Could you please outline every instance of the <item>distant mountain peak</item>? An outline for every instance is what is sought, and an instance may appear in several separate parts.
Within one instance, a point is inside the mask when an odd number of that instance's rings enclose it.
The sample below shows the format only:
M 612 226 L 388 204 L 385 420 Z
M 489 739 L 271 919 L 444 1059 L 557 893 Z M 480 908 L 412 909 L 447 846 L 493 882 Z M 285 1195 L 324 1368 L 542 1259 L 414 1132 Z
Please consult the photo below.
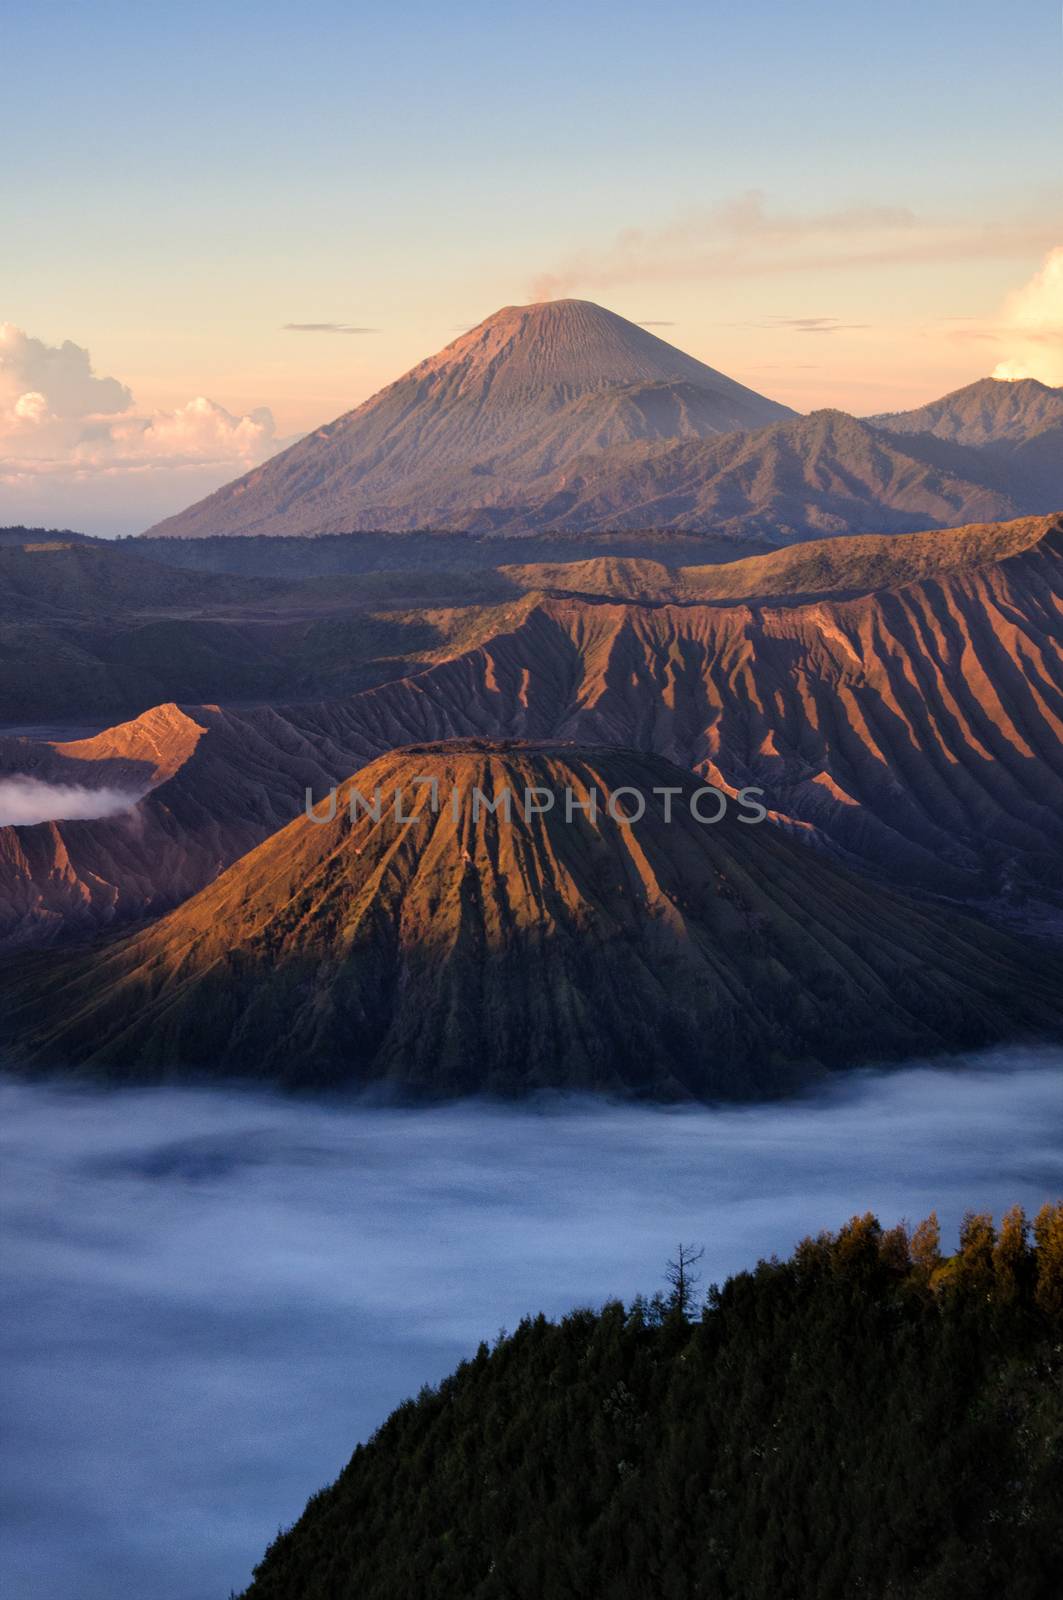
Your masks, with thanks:
M 703 438 L 792 418 L 793 412 L 669 344 L 654 333 L 593 302 L 572 299 L 503 307 L 358 407 L 308 436 L 280 455 L 152 531 L 169 537 L 227 534 L 300 534 L 468 525 L 469 514 L 491 516 L 517 501 L 528 485 L 553 475 L 577 454 L 649 440 Z
M 1003 401 L 1010 397 L 1028 397 L 1058 394 L 1062 392 L 1031 377 L 1009 379 L 984 376 L 954 390 L 929 405 L 946 405 L 960 401 L 965 398 L 990 397 Z
M 421 363 L 397 383 L 403 387 L 432 375 L 461 372 L 466 379 L 486 384 L 480 400 L 517 396 L 529 401 L 540 390 L 559 391 L 568 399 L 621 384 L 689 381 L 719 392 L 749 396 L 751 392 L 648 330 L 591 301 L 566 299 L 503 307 Z M 785 407 L 777 407 L 780 415 L 789 414 Z
M 986 393 L 996 393 L 1006 388 L 1016 392 L 1048 394 L 1060 392 L 1039 380 L 1031 377 L 1013 378 L 998 378 L 991 376 L 986 376 L 953 392 L 948 398 L 954 398 L 958 395 L 979 391 Z
M 883 414 L 866 419 L 874 425 L 895 433 L 928 433 L 957 443 L 976 446 L 1025 443 L 1048 428 L 1063 428 L 1063 388 L 1052 388 L 1031 377 L 1013 380 L 984 377 L 914 410 Z

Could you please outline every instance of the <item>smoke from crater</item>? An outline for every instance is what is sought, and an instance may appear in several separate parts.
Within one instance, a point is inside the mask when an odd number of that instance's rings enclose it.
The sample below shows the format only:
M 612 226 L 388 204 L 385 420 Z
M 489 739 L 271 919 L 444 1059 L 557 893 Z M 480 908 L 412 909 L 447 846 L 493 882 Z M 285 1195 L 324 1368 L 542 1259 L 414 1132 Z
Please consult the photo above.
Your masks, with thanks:
M 86 786 L 49 783 L 27 775 L 15 775 L 0 779 L 0 826 L 31 825 L 49 821 L 105 818 L 129 809 L 141 798 L 140 793 L 113 787 L 90 788 Z

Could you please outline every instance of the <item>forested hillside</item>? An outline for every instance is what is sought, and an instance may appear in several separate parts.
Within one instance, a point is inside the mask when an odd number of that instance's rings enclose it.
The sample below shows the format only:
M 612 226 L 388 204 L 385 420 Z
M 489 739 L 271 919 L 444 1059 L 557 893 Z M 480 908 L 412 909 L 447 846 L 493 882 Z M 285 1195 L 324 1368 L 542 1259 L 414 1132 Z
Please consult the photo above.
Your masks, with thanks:
M 689 1275 L 666 1297 L 575 1312 L 556 1324 L 537 1316 L 399 1409 L 266 1555 L 244 1600 L 667 1600 L 901 1600 L 1059 1600 L 1063 1570 L 1063 1205 L 1045 1206 L 1030 1229 L 1016 1207 L 995 1231 L 991 1217 L 968 1214 L 956 1255 L 942 1258 L 936 1221 L 884 1230 L 870 1214 L 799 1246 L 791 1260 L 764 1262 L 713 1290 L 696 1316 Z

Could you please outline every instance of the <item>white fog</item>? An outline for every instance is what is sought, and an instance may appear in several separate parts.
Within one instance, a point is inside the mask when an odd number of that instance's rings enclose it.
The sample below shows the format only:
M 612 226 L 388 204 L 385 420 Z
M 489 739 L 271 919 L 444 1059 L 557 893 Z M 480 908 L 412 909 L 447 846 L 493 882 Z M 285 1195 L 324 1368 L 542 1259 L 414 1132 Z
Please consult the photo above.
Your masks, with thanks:
M 950 1238 L 965 1207 L 1001 1210 L 1018 1200 L 1032 1210 L 1063 1189 L 1063 1054 L 1001 1050 L 944 1070 L 915 1065 L 887 1075 L 864 1073 L 813 1099 L 755 1107 L 665 1109 L 559 1099 L 519 1108 L 470 1103 L 407 1111 L 226 1090 L 76 1091 L 1 1081 L 5 1327 L 3 1338 L 8 1600 L 220 1600 L 243 1587 L 264 1547 L 399 1402 L 524 1315 L 654 1291 L 679 1239 L 705 1243 L 705 1285 L 868 1208 L 888 1222 L 937 1209 Z

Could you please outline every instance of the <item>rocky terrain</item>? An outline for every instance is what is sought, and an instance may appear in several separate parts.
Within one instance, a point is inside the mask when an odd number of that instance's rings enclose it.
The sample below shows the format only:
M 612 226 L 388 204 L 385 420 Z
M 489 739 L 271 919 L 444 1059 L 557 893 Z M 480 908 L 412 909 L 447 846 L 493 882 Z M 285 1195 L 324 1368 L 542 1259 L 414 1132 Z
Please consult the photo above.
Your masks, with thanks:
M 383 756 L 344 785 L 332 820 L 296 819 L 153 928 L 89 951 L 26 957 L 0 973 L 4 1040 L 25 1067 L 74 1066 L 143 1079 L 198 1071 L 272 1078 L 298 1086 L 385 1081 L 402 1091 L 433 1096 L 557 1087 L 701 1097 L 750 1097 L 784 1090 L 828 1066 L 1039 1033 L 1063 1022 L 1046 964 L 999 934 L 865 883 L 738 807 L 706 809 L 698 778 L 655 755 L 598 748 L 461 740 L 408 748 Z
M 131 786 L 152 787 L 125 816 L 0 829 L 0 941 L 12 946 L 104 930 L 173 907 L 302 811 L 307 786 L 318 793 L 398 745 L 469 736 L 559 739 L 652 751 L 729 789 L 760 785 L 779 825 L 882 880 L 1015 911 L 1063 891 L 1063 527 L 1057 517 L 915 536 L 826 541 L 718 567 L 670 569 L 659 563 L 622 561 L 508 570 L 511 599 L 441 616 L 439 657 L 395 680 L 343 698 L 259 707 L 163 706 L 86 745 L 6 741 L 5 767 L 49 776 L 61 758 L 66 781 L 96 784 L 113 779 L 119 759 Z
M 666 552 L 670 560 L 702 563 L 734 558 L 734 542 L 711 537 L 606 536 L 592 540 L 477 538 L 473 536 L 369 535 L 315 539 L 160 540 L 141 543 L 54 539 L 27 531 L 0 548 L 0 725 L 95 724 L 130 719 L 151 704 L 170 701 L 247 703 L 345 695 L 399 677 L 457 649 L 478 627 L 490 633 L 490 605 L 526 590 L 499 568 L 511 560 L 557 562 L 599 551 L 621 557 Z

